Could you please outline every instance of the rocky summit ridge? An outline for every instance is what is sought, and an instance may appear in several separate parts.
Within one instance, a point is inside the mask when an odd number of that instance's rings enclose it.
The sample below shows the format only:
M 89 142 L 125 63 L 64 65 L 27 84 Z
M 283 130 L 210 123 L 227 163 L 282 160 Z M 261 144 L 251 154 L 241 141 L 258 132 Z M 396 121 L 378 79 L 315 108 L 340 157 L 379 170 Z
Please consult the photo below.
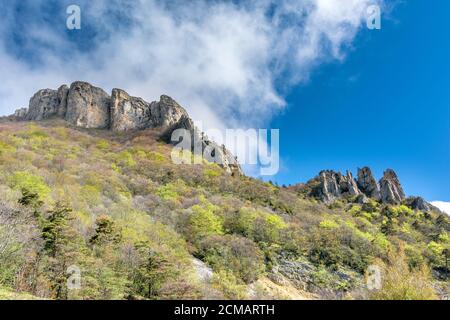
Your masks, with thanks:
M 92 129 L 104 129 L 116 132 L 124 132 L 151 129 L 159 129 L 161 139 L 168 143 L 172 143 L 171 138 L 174 131 L 178 129 L 185 129 L 190 132 L 192 140 L 192 151 L 195 147 L 195 141 L 200 141 L 201 145 L 197 150 L 212 152 L 218 164 L 231 174 L 243 174 L 236 157 L 222 145 L 220 146 L 197 129 L 185 109 L 169 96 L 162 95 L 159 101 L 147 102 L 141 98 L 131 96 L 122 89 L 113 89 L 110 95 L 103 90 L 86 82 L 76 81 L 69 86 L 63 85 L 56 89 L 41 89 L 31 97 L 28 108 L 21 108 L 7 118 L 17 121 L 38 121 L 55 118 L 60 118 L 77 127 Z M 381 179 L 377 181 L 368 167 L 358 168 L 356 179 L 349 170 L 344 174 L 330 170 L 322 170 L 318 176 L 305 183 L 293 187 L 306 195 L 327 203 L 331 203 L 341 198 L 350 198 L 357 203 L 366 203 L 371 199 L 386 204 L 406 204 L 412 208 L 426 212 L 437 209 L 420 197 L 413 197 L 407 198 L 397 175 L 393 170 L 387 169 Z
M 41 89 L 31 97 L 28 108 L 17 109 L 10 119 L 22 121 L 39 121 L 54 118 L 60 118 L 77 127 L 92 129 L 105 129 L 117 132 L 123 132 L 150 129 L 157 129 L 162 132 L 161 138 L 170 144 L 172 132 L 178 129 L 187 129 L 191 134 L 192 141 L 200 141 L 202 145 L 201 151 L 208 148 L 208 152 L 212 152 L 216 162 L 231 174 L 243 174 L 237 160 L 225 146 L 220 146 L 198 130 L 185 109 L 169 96 L 162 95 L 159 101 L 147 102 L 140 98 L 131 96 L 122 89 L 113 89 L 110 95 L 103 90 L 86 82 L 76 81 L 69 86 L 63 85 L 56 90 L 50 89 Z
M 387 169 L 384 173 L 383 177 L 378 181 L 374 177 L 369 167 L 358 168 L 356 180 L 348 170 L 344 176 L 341 172 L 336 172 L 332 170 L 325 170 L 320 172 L 319 175 L 298 188 L 309 196 L 310 196 L 327 203 L 331 203 L 338 199 L 345 198 L 350 198 L 359 203 L 366 203 L 371 199 L 386 204 L 405 204 L 412 208 L 426 212 L 437 209 L 420 197 L 411 197 L 407 198 L 397 175 L 392 169 Z

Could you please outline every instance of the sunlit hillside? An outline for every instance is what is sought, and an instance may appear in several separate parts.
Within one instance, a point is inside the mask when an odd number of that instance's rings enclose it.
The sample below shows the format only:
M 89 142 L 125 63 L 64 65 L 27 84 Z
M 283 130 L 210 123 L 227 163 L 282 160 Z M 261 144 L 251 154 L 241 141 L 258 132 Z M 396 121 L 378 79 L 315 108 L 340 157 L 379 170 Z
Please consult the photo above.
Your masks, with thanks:
M 0 122 L 0 289 L 0 299 L 20 292 L 25 297 L 56 299 L 305 299 L 437 299 L 449 293 L 449 268 L 450 224 L 448 216 L 437 212 L 425 213 L 413 210 L 405 205 L 387 206 L 372 200 L 365 204 L 355 204 L 350 196 L 326 205 L 306 196 L 301 189 L 280 187 L 244 176 L 231 176 L 215 164 L 191 165 L 174 165 L 171 160 L 171 146 L 158 140 L 158 131 L 146 130 L 135 133 L 113 133 L 109 131 L 72 128 L 62 119 L 39 122 Z M 372 264 L 381 270 L 382 288 L 370 291 L 367 286 L 368 269 Z M 80 286 L 75 289 L 68 286 L 74 275 L 69 272 L 74 267 L 80 270 Z

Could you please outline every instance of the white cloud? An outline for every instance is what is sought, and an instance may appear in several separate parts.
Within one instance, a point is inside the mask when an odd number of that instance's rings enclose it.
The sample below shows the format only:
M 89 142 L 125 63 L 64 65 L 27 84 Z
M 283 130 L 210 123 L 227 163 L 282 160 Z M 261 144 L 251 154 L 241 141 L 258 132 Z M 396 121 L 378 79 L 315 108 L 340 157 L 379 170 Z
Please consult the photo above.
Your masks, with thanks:
M 450 215 L 450 202 L 436 201 L 434 201 L 430 203 L 442 211 Z
M 23 45 L 32 50 L 34 58 L 38 58 L 39 64 L 30 65 L 26 60 L 18 58 L 6 49 L 5 42 L 17 22 L 7 11 L 0 23 L 0 63 L 2 67 L 2 85 L 0 91 L 0 114 L 8 114 L 18 107 L 27 105 L 29 96 L 41 87 L 53 87 L 76 80 L 85 80 L 109 90 L 116 86 L 149 100 L 156 100 L 161 93 L 169 94 L 185 106 L 196 120 L 202 120 L 212 128 L 259 126 L 285 105 L 283 98 L 283 86 L 291 86 L 307 79 L 312 69 L 326 59 L 343 59 L 345 51 L 364 22 L 364 10 L 373 0 L 324 0 L 244 1 L 239 5 L 229 1 L 172 1 L 167 3 L 155 0 L 127 2 L 115 1 L 78 1 L 82 11 L 82 28 L 88 24 L 94 25 L 97 32 L 92 42 L 92 48 L 81 49 L 60 30 L 66 23 L 61 19 L 62 26 L 51 28 L 42 25 L 43 18 L 39 17 L 44 1 L 33 1 L 35 16 L 27 16 L 29 25 L 23 36 Z M 130 21 L 129 27 L 117 28 L 117 18 Z

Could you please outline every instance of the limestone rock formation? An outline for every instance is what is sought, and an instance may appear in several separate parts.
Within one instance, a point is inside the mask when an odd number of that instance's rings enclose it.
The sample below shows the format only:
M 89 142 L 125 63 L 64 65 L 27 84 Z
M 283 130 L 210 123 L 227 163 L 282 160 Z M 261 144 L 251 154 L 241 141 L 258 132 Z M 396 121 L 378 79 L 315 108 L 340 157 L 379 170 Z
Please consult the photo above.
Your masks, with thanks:
M 67 98 L 67 111 L 65 117 L 66 120 L 76 126 L 86 128 L 105 129 L 110 127 L 110 108 L 111 100 L 108 94 L 104 91 L 85 82 L 74 82 L 70 87 Z
M 414 209 L 424 211 L 430 211 L 435 209 L 422 198 L 412 197 L 405 201 L 406 197 L 396 173 L 390 169 L 386 170 L 382 179 L 377 183 L 369 167 L 358 169 L 358 178 L 356 182 L 351 173 L 347 171 L 346 175 L 330 170 L 321 171 L 318 176 L 312 179 L 305 185 L 298 185 L 299 190 L 295 191 L 314 197 L 327 203 L 330 203 L 339 198 L 346 197 L 353 202 L 362 204 L 366 203 L 371 199 L 387 204 L 398 204 L 403 203 Z
M 380 187 L 381 201 L 384 203 L 388 203 L 392 204 L 401 203 L 405 198 L 405 194 L 402 188 L 399 180 L 396 174 L 393 170 L 389 169 L 384 172 L 384 177 L 379 181 Z
M 120 89 L 113 89 L 111 99 L 111 129 L 114 131 L 121 131 L 138 130 L 147 128 L 150 126 L 151 118 L 150 104 L 144 101 L 143 99 L 129 96 L 126 92 Z
M 349 195 L 359 195 L 360 192 L 354 179 L 351 173 L 347 171 L 345 176 L 338 172 L 333 171 L 329 170 L 326 170 L 319 173 L 318 177 L 310 181 L 309 184 L 312 188 L 311 195 L 322 200 L 326 202 L 330 202 L 342 196 Z
M 26 114 L 27 116 L 28 108 L 19 108 L 21 109 L 17 109 L 14 114 L 13 117 L 20 119 L 25 118 Z
M 228 172 L 234 174 L 243 174 L 237 160 L 226 148 L 203 136 L 197 129 L 185 109 L 169 96 L 161 95 L 160 100 L 149 103 L 140 98 L 131 96 L 121 89 L 113 89 L 110 97 L 104 90 L 85 82 L 78 81 L 71 84 L 70 88 L 63 84 L 58 90 L 47 89 L 39 90 L 30 100 L 29 108 L 18 109 L 11 118 L 17 120 L 38 121 L 55 117 L 64 119 L 73 125 L 84 128 L 107 129 L 119 132 L 149 129 L 159 129 L 162 133 L 161 138 L 171 144 L 171 134 L 177 129 L 186 129 L 192 134 L 192 141 L 198 141 L 202 153 L 211 154 L 211 159 L 221 166 Z
M 342 194 L 357 195 L 358 195 L 362 192 L 358 189 L 357 183 L 353 177 L 352 173 L 350 171 L 346 171 L 346 176 L 343 176 L 340 172 L 338 175 L 339 180 L 339 184 L 341 191 Z
M 415 210 L 418 210 L 424 212 L 435 211 L 439 212 L 439 209 L 435 207 L 426 201 L 421 197 L 410 197 L 406 199 L 405 204 L 409 207 Z
M 69 89 L 67 85 L 63 85 L 58 89 L 57 94 L 58 106 L 57 111 L 57 115 L 60 117 L 65 118 L 67 111 L 67 103 L 69 91 Z
M 25 120 L 34 120 L 38 121 L 40 120 L 47 119 L 57 114 L 58 102 L 57 91 L 50 89 L 43 89 L 36 92 L 30 100 L 29 109 L 25 116 Z
M 367 197 L 372 198 L 379 200 L 381 198 L 379 185 L 373 176 L 370 168 L 366 167 L 364 167 L 361 169 L 358 168 L 357 179 L 357 185 L 360 191 L 366 195 Z

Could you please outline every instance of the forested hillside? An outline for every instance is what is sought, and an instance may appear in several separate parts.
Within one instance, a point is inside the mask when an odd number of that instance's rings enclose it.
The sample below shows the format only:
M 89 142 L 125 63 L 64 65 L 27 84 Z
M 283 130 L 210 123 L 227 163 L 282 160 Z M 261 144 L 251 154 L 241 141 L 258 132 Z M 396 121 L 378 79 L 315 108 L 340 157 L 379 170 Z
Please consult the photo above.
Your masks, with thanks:
M 132 133 L 70 127 L 66 121 L 53 119 L 37 122 L 16 122 L 4 121 L 0 123 L 0 299 L 8 299 L 19 293 L 25 298 L 68 299 L 208 299 L 215 298 L 238 299 L 437 299 L 449 294 L 449 268 L 450 224 L 448 216 L 437 211 L 423 212 L 403 204 L 389 205 L 372 199 L 360 204 L 350 195 L 326 204 L 304 192 L 302 188 L 280 187 L 244 176 L 232 176 L 215 164 L 205 162 L 201 165 L 174 165 L 170 159 L 171 146 L 159 140 L 159 132 L 149 129 Z M 382 289 L 369 291 L 366 286 L 369 265 L 377 265 L 382 273 Z M 81 270 L 81 287 L 76 289 L 67 288 L 68 268 L 74 266 Z

